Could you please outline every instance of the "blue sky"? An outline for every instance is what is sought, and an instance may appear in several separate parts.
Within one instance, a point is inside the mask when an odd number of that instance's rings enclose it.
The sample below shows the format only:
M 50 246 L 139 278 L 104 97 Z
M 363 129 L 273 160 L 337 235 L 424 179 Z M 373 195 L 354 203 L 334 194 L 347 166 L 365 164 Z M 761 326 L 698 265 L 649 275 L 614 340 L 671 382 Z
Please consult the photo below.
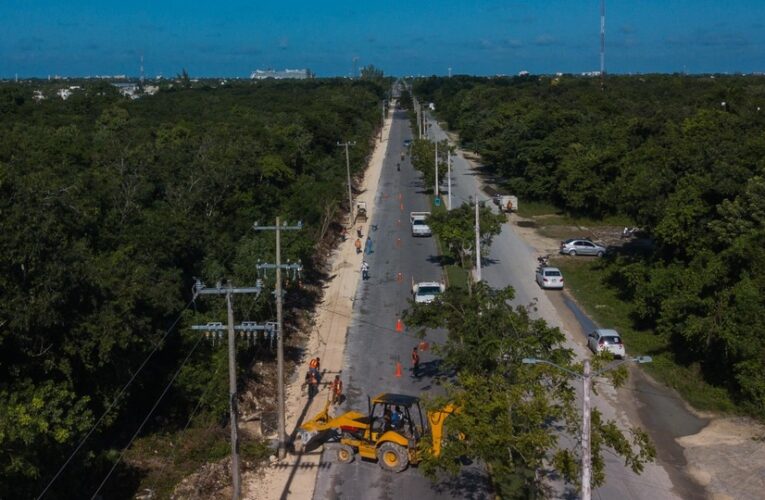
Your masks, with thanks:
M 173 76 L 186 67 L 191 76 L 246 76 L 255 68 L 310 68 L 321 76 L 351 74 L 354 56 L 361 65 L 374 64 L 389 74 L 446 74 L 449 66 L 455 74 L 514 74 L 522 70 L 538 73 L 596 71 L 599 67 L 599 0 L 460 1 L 454 0 L 323 1 L 270 1 L 131 0 L 125 1 L 41 0 L 1 0 L 0 5 L 0 77 L 23 76 L 121 74 L 138 75 L 140 55 L 144 55 L 146 76 Z M 647 72 L 765 72 L 765 0 L 610 0 L 606 6 L 606 70 L 612 73 Z

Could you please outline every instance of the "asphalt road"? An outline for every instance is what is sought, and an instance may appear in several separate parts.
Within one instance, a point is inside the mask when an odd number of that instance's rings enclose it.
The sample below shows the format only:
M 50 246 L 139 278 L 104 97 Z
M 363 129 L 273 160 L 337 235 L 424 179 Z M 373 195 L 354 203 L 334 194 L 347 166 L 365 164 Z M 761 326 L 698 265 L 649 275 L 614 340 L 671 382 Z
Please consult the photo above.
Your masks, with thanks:
M 704 489 L 690 479 L 684 469 L 686 464 L 681 448 L 673 438 L 697 433 L 706 425 L 706 421 L 697 417 L 686 409 L 684 404 L 673 391 L 650 382 L 638 369 L 633 368 L 630 388 L 632 392 L 618 394 L 610 387 L 601 387 L 600 394 L 610 396 L 607 400 L 601 396 L 594 397 L 594 403 L 608 419 L 627 413 L 639 418 L 641 427 L 649 433 L 657 449 L 657 463 L 647 467 L 643 475 L 637 475 L 624 466 L 623 460 L 611 453 L 604 453 L 606 483 L 593 491 L 593 498 L 614 499 L 650 499 L 678 497 L 686 499 L 705 498 Z M 537 253 L 515 232 L 510 224 L 505 224 L 500 235 L 495 237 L 488 256 L 484 260 L 483 279 L 495 288 L 513 286 L 516 292 L 515 305 L 532 305 L 532 314 L 544 318 L 550 324 L 564 329 L 560 319 L 559 310 L 567 307 L 580 327 L 569 333 L 568 345 L 580 356 L 590 356 L 585 347 L 585 332 L 590 331 L 595 324 L 559 291 L 542 291 L 533 279 Z M 452 200 L 455 207 L 475 196 L 493 206 L 488 196 L 481 192 L 477 174 L 463 157 L 453 157 L 452 170 Z M 430 139 L 445 140 L 448 136 L 434 120 L 428 130 Z M 558 483 L 559 496 L 575 496 L 571 486 Z M 573 439 L 565 439 L 570 447 L 574 445 Z
M 409 211 L 429 211 L 429 202 L 419 173 L 414 171 L 408 157 L 397 171 L 404 140 L 412 138 L 406 112 L 398 111 L 394 116 L 376 199 L 375 215 L 367 230 L 372 239 L 372 253 L 364 257 L 370 266 L 370 279 L 360 283 L 354 302 L 353 315 L 347 338 L 343 376 L 347 398 L 342 409 L 367 410 L 367 397 L 383 392 L 393 392 L 416 395 L 441 389 L 433 382 L 432 374 L 438 370 L 438 360 L 429 352 L 421 353 L 420 377 L 414 378 L 410 371 L 410 352 L 420 341 L 405 328 L 401 333 L 396 332 L 396 321 L 407 307 L 411 292 L 411 281 L 440 281 L 442 276 L 434 240 L 430 238 L 413 238 L 410 233 Z M 479 467 L 467 467 L 458 478 L 432 482 L 423 476 L 414 466 L 399 474 L 386 473 L 376 463 L 358 459 L 349 465 L 337 464 L 329 451 L 325 452 L 322 461 L 325 465 L 318 473 L 314 495 L 316 499 L 372 499 L 489 498 L 486 476 Z M 443 339 L 445 332 L 430 332 L 429 339 L 435 342 Z M 402 375 L 396 376 L 396 362 L 401 363 Z

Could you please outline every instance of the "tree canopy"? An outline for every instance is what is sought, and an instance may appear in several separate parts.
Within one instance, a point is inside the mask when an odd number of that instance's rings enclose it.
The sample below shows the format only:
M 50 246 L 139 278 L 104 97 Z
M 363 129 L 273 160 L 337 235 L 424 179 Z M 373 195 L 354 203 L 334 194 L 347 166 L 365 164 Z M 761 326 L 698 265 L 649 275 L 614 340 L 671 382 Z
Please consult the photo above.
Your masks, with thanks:
M 308 281 L 317 280 L 316 247 L 344 200 L 345 161 L 337 140 L 355 140 L 360 145 L 350 150 L 352 170 L 358 173 L 371 149 L 370 139 L 379 123 L 379 100 L 385 91 L 373 82 L 341 80 L 234 83 L 216 89 L 206 85 L 170 89 L 132 101 L 119 95 L 111 85 L 86 80 L 66 101 L 54 96 L 60 83 L 37 82 L 0 86 L 0 232 L 0 287 L 4 294 L 0 306 L 0 498 L 27 498 L 36 496 L 188 304 L 195 276 L 211 284 L 221 279 L 252 285 L 258 277 L 255 265 L 258 259 L 273 260 L 273 235 L 255 235 L 250 228 L 254 221 L 303 220 L 307 229 L 284 240 L 284 258 L 303 259 Z M 177 326 L 60 478 L 48 498 L 68 497 L 71 491 L 90 491 L 100 481 L 125 443 L 197 337 L 188 325 L 226 318 L 222 301 L 199 301 L 185 310 Z M 225 377 L 213 377 L 226 358 L 220 349 L 197 350 L 159 411 L 161 417 L 150 431 L 171 429 L 184 420 L 204 392 L 215 395 L 203 407 L 215 421 L 226 407 Z M 256 301 L 235 301 L 237 320 L 265 321 L 274 318 L 267 292 Z M 240 349 L 240 366 L 243 371 L 255 357 L 270 357 L 269 349 L 257 345 Z M 127 482 L 110 493 L 131 496 Z M 32 99 L 36 89 L 42 89 L 45 100 Z M 287 301 L 298 302 L 288 286 Z
M 616 214 L 630 218 L 654 241 L 650 252 L 617 252 L 609 261 L 609 283 L 637 305 L 636 323 L 667 338 L 679 363 L 698 365 L 707 381 L 728 391 L 748 412 L 765 418 L 765 278 L 763 274 L 765 226 L 759 215 L 765 166 L 765 77 L 711 75 L 692 77 L 682 75 L 608 76 L 604 92 L 598 80 L 565 75 L 556 77 L 486 78 L 459 77 L 422 79 L 415 82 L 415 93 L 424 101 L 437 102 L 438 116 L 459 133 L 463 146 L 477 151 L 485 163 L 504 179 L 505 189 L 526 199 L 546 201 L 569 213 L 598 218 Z
M 422 467 L 433 478 L 440 469 L 456 474 L 466 457 L 488 465 L 498 496 L 505 498 L 532 498 L 544 492 L 545 486 L 537 472 L 549 463 L 567 480 L 577 483 L 580 474 L 578 452 L 560 439 L 562 435 L 579 436 L 581 418 L 569 374 L 545 365 L 528 366 L 522 363 L 522 358 L 531 357 L 547 360 L 573 371 L 582 369 L 574 364 L 572 352 L 561 346 L 565 336 L 556 328 L 551 328 L 542 319 L 533 319 L 524 307 L 513 308 L 509 303 L 514 296 L 513 288 L 494 290 L 482 282 L 475 285 L 472 295 L 458 288 L 449 288 L 431 304 L 414 304 L 405 314 L 406 324 L 423 329 L 444 328 L 448 331 L 447 341 L 435 349 L 443 356 L 445 373 L 456 372 L 456 377 L 446 385 L 446 394 L 430 402 L 431 409 L 443 408 L 447 403 L 455 405 L 458 410 L 444 421 L 446 437 L 441 455 L 436 458 L 430 452 L 430 443 L 424 446 L 425 460 Z M 592 443 L 593 485 L 600 485 L 605 481 L 603 455 L 607 450 L 623 457 L 627 465 L 638 473 L 654 458 L 655 452 L 645 433 L 637 428 L 630 428 L 626 436 L 613 421 L 606 420 L 595 408 L 592 414 Z M 608 361 L 602 358 L 595 361 L 597 366 Z

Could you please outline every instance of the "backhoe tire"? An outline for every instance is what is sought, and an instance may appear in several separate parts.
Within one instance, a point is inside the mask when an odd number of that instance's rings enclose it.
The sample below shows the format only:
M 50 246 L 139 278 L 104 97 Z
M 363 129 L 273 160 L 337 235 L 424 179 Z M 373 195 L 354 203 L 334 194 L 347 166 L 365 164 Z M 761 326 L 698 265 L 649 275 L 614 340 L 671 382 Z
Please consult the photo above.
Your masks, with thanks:
M 336 453 L 336 457 L 338 462 L 344 464 L 348 464 L 352 463 L 355 457 L 355 453 L 353 449 L 349 446 L 345 445 L 342 445 L 337 448 Z
M 397 444 L 390 442 L 385 442 L 377 450 L 377 456 L 380 467 L 387 471 L 396 473 L 401 472 L 406 469 L 409 463 L 409 458 L 407 450 L 403 447 Z

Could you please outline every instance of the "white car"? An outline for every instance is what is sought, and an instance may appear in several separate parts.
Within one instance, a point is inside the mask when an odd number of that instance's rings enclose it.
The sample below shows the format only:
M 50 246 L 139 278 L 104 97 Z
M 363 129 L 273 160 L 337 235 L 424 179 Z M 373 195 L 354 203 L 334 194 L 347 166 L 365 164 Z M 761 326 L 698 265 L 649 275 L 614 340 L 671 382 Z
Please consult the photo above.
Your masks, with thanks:
M 415 303 L 430 303 L 434 301 L 436 297 L 445 291 L 445 286 L 443 283 L 435 282 L 421 282 L 412 284 L 412 291 L 413 299 Z
M 618 332 L 612 329 L 596 329 L 588 335 L 588 346 L 596 355 L 605 350 L 618 358 L 624 358 L 626 354 L 624 345 Z
M 411 212 L 410 215 L 411 230 L 412 236 L 417 237 L 417 236 L 426 237 L 432 236 L 432 232 L 431 229 L 427 223 L 427 219 L 430 215 L 430 212 Z
M 536 281 L 541 288 L 545 289 L 550 288 L 559 289 L 563 289 L 564 285 L 564 280 L 561 271 L 557 268 L 544 266 L 546 267 L 538 267 L 536 271 Z

